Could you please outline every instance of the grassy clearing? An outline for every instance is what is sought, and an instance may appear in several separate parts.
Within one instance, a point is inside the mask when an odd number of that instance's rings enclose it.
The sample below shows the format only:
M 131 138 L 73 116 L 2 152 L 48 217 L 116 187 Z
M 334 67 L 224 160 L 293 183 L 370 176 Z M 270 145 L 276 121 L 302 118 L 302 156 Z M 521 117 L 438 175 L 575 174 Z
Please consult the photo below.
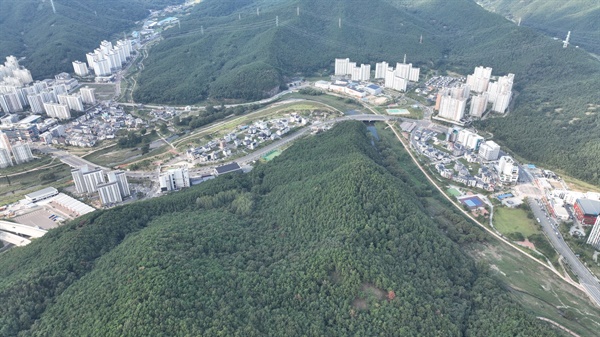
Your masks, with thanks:
M 51 156 L 43 156 L 39 159 L 37 159 L 24 164 L 13 166 L 7 167 L 0 170 L 0 176 L 10 175 L 13 174 L 31 170 L 47 165 L 53 162 Z M 54 163 L 61 163 L 57 160 L 55 160 Z
M 351 98 L 345 98 L 343 97 L 325 94 L 316 96 L 300 94 L 301 93 L 293 93 L 284 96 L 285 99 L 304 99 L 323 103 L 331 106 L 343 112 L 354 110 L 363 113 L 368 113 L 368 110 L 361 105 L 355 100 Z
M 58 188 L 69 185 L 71 180 L 70 168 L 66 164 L 61 164 L 42 171 L 29 172 L 14 176 L 8 178 L 4 176 L 0 177 L 0 205 L 2 205 L 22 199 L 24 195 L 50 186 Z
M 588 192 L 586 191 L 600 192 L 600 187 L 585 182 L 574 178 L 562 175 L 561 176 L 570 189 L 578 191 Z
M 535 220 L 529 219 L 525 210 L 517 208 L 509 208 L 501 207 L 494 210 L 494 225 L 497 230 L 506 235 L 513 233 L 520 233 L 527 237 L 531 235 L 542 233 L 539 227 L 535 222 Z
M 594 306 L 583 292 L 566 283 L 551 272 L 506 246 L 495 241 L 485 245 L 478 244 L 468 247 L 467 252 L 478 260 L 486 263 L 496 275 L 504 284 L 514 298 L 535 315 L 548 318 L 572 330 L 582 336 L 597 336 L 596 332 L 600 325 L 600 309 Z
M 108 84 L 88 83 L 82 83 L 81 87 L 83 87 L 87 86 L 95 89 L 95 95 L 97 100 L 107 100 L 112 99 L 115 95 L 115 91 L 116 89 L 114 84 L 106 83 Z M 79 88 L 77 92 L 80 90 Z

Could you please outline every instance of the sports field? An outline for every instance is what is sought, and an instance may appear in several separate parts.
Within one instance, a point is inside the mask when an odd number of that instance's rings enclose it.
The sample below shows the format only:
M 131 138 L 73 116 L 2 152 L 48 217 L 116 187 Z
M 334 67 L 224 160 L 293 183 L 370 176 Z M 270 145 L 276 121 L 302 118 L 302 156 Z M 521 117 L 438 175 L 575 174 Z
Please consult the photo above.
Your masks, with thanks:
M 396 109 L 386 109 L 386 112 L 391 115 L 408 115 L 411 113 L 406 109 L 400 109 L 394 108 Z
M 263 158 L 266 161 L 270 161 L 281 154 L 281 151 L 279 150 L 273 150 L 264 155 Z

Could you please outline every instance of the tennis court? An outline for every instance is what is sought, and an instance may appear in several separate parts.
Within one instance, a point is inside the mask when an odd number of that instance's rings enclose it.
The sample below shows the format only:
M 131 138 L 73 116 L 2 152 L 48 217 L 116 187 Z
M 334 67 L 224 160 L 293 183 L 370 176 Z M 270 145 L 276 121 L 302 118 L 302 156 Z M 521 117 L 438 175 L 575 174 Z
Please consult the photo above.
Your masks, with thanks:
M 406 109 L 398 109 L 394 108 L 396 109 L 386 109 L 386 112 L 391 115 L 408 115 L 411 113 Z
M 483 202 L 479 197 L 475 196 L 470 196 L 472 197 L 468 197 L 460 199 L 460 202 L 465 205 L 471 209 L 476 208 L 483 206 Z

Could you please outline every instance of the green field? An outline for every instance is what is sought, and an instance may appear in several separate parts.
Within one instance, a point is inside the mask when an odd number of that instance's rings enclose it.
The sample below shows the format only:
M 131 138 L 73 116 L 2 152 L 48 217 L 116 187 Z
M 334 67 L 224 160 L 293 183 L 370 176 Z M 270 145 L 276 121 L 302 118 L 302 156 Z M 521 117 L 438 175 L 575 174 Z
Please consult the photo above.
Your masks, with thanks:
M 25 173 L 18 175 L 7 177 L 4 176 L 0 177 L 0 205 L 2 205 L 13 202 L 23 198 L 24 195 L 50 186 L 58 188 L 68 185 L 71 179 L 70 170 L 68 166 L 64 164 L 61 164 L 44 170 Z
M 454 188 L 451 188 L 446 191 L 453 196 L 461 196 L 462 194 L 462 193 L 458 191 L 458 190 Z
M 271 151 L 262 157 L 266 161 L 270 161 L 274 159 L 274 158 L 278 156 L 283 152 L 279 150 L 275 150 Z
M 494 210 L 494 225 L 497 230 L 506 235 L 513 233 L 520 233 L 527 237 L 531 235 L 541 233 L 539 226 L 535 222 L 535 220 L 528 218 L 526 211 L 516 208 L 518 209 L 507 208 L 501 207 Z

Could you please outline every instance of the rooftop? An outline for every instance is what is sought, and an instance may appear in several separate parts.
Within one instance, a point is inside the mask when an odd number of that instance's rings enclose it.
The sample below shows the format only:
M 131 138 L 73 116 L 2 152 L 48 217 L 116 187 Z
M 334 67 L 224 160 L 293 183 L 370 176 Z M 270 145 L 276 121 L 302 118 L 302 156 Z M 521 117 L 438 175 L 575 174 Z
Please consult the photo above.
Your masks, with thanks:
M 576 201 L 579 205 L 581 209 L 584 214 L 593 215 L 599 215 L 600 213 L 600 201 L 593 200 L 589 199 L 577 199 L 577 201 Z
M 26 195 L 25 197 L 29 199 L 35 199 L 48 194 L 58 194 L 58 190 L 56 188 L 52 187 L 49 187 Z
M 234 162 L 232 163 L 215 168 L 217 175 L 219 175 L 227 173 L 236 171 L 241 170 L 241 168 L 238 163 Z

